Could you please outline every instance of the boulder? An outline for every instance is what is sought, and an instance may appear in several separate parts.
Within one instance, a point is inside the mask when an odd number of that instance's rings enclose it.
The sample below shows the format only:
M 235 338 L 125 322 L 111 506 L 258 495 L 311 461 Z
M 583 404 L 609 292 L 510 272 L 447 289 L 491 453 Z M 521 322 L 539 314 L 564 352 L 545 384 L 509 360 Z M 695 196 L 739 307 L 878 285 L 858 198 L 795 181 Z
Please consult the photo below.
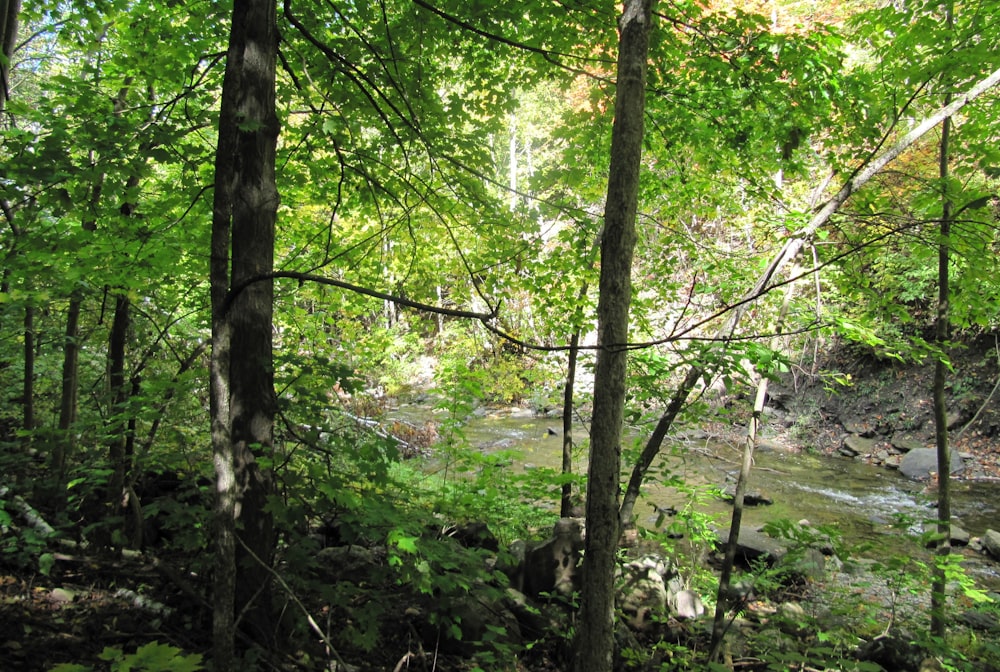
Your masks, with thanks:
M 992 529 L 987 529 L 982 538 L 982 545 L 985 551 L 993 558 L 1000 561 L 1000 533 Z
M 705 607 L 699 595 L 693 591 L 688 589 L 684 589 L 668 595 L 668 606 L 675 617 L 681 620 L 692 620 L 701 616 L 705 613 Z
M 669 564 L 656 556 L 645 556 L 627 564 L 622 568 L 621 579 L 618 589 L 618 603 L 627 622 L 632 629 L 638 631 L 649 630 L 655 621 L 655 616 L 665 614 L 667 602 L 667 588 L 663 573 L 669 571 Z
M 950 526 L 950 541 L 952 546 L 965 546 L 969 544 L 970 540 L 970 534 L 964 529 L 952 522 Z M 923 524 L 924 534 L 931 536 L 925 545 L 929 548 L 936 547 L 936 542 L 937 524 L 933 521 L 928 521 Z
M 924 480 L 930 477 L 931 472 L 938 473 L 937 456 L 936 449 L 926 448 L 920 448 L 908 452 L 901 460 L 899 466 L 900 473 L 913 480 Z M 961 472 L 964 468 L 964 462 L 957 451 L 952 450 L 950 454 L 951 462 L 951 473 Z
M 768 564 L 772 565 L 787 553 L 787 547 L 779 541 L 767 535 L 761 531 L 747 528 L 741 528 L 738 538 L 736 556 L 748 566 L 751 562 L 760 558 L 764 558 Z M 721 548 L 726 544 L 729 536 L 729 531 L 727 530 L 723 533 L 717 533 L 718 544 Z
M 839 451 L 842 455 L 853 457 L 859 455 L 867 455 L 873 452 L 876 444 L 874 439 L 864 437 L 858 434 L 850 434 L 843 438 L 842 446 Z
M 762 492 L 754 490 L 746 490 L 744 493 L 744 506 L 765 506 L 773 504 L 773 500 Z M 729 484 L 722 492 L 723 498 L 729 501 L 735 501 L 736 488 L 736 484 Z
M 782 572 L 785 583 L 800 583 L 808 581 L 817 581 L 825 577 L 826 559 L 823 553 L 815 548 L 801 548 L 788 553 L 780 558 L 775 564 Z
M 910 436 L 894 435 L 891 440 L 891 445 L 897 450 L 904 453 L 926 448 L 926 442 L 917 438 Z
M 529 599 L 536 599 L 543 595 L 559 594 L 567 597 L 580 587 L 580 567 L 585 536 L 584 520 L 577 518 L 563 518 L 556 523 L 551 537 L 541 542 L 531 542 L 515 541 L 511 546 L 509 556 L 501 565 L 510 580 L 510 586 L 524 593 Z

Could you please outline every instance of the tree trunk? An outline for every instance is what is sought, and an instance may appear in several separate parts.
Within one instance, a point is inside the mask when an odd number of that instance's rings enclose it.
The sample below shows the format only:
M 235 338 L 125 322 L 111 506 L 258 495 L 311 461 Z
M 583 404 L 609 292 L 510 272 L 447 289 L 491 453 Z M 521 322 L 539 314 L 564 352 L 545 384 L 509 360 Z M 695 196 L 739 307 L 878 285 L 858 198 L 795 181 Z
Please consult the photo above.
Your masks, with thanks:
M 945 394 L 947 367 L 945 351 L 950 334 L 950 281 L 949 277 L 950 233 L 953 214 L 948 182 L 950 176 L 949 165 L 949 142 L 951 130 L 951 117 L 943 120 L 939 149 L 939 174 L 942 192 L 942 210 L 938 251 L 938 303 L 936 320 L 935 341 L 939 349 L 933 385 L 933 400 L 938 473 L 938 510 L 936 559 L 931 590 L 931 635 L 944 639 L 946 632 L 947 579 L 944 564 L 951 552 L 950 533 L 950 480 L 951 466 L 947 420 L 947 406 Z M 949 28 L 954 22 L 950 4 L 946 10 L 946 21 Z M 950 94 L 945 95 L 945 104 L 950 103 Z
M 613 666 L 614 642 L 614 575 L 620 531 L 618 509 L 620 479 L 621 441 L 625 395 L 629 311 L 631 300 L 631 269 L 636 236 L 635 226 L 644 125 L 645 91 L 652 0 L 627 0 L 621 17 L 615 110 L 601 258 L 598 311 L 598 340 L 587 499 L 586 569 L 581 598 L 580 625 L 576 640 L 574 669 L 578 672 L 610 671 Z
M 64 337 L 61 394 L 60 398 L 59 433 L 53 445 L 50 465 L 53 482 L 53 498 L 59 506 L 65 497 L 64 488 L 68 458 L 75 444 L 72 431 L 75 424 L 78 405 L 79 373 L 79 342 L 80 338 L 79 323 L 82 301 L 78 290 L 71 297 L 66 316 L 66 324 Z
M 568 353 L 567 374 L 564 390 L 563 409 L 562 455 L 561 472 L 565 477 L 573 474 L 573 424 L 575 376 L 577 363 L 579 339 L 579 330 L 572 334 Z M 567 480 L 561 487 L 560 517 L 570 517 L 574 506 L 573 497 L 573 487 L 571 482 Z
M 744 508 L 744 498 L 753 462 L 753 454 L 756 447 L 766 398 L 769 380 L 763 372 L 759 378 L 751 417 L 748 425 L 741 464 L 734 495 L 733 508 L 730 528 L 721 569 L 709 653 L 709 661 L 716 662 L 720 653 L 726 628 L 725 619 L 727 611 L 734 606 L 728 598 L 732 572 L 734 566 Z M 794 281 L 788 283 L 783 303 L 777 321 L 775 331 L 776 335 L 771 344 L 772 349 L 777 348 L 789 310 L 795 287 Z M 800 276 L 796 266 L 789 274 L 794 278 Z
M 18 28 L 18 19 L 22 0 L 0 0 L 0 38 L 3 58 L 0 58 L 0 113 L 4 110 L 5 104 L 10 98 L 10 84 L 9 77 L 11 60 L 16 43 Z
M 273 444 L 273 422 L 276 405 L 273 387 L 272 335 L 273 281 L 253 281 L 272 272 L 275 222 L 278 200 L 274 173 L 278 126 L 275 108 L 275 69 L 277 50 L 276 4 L 263 0 L 236 0 L 234 10 L 221 105 L 213 210 L 211 277 L 213 318 L 212 387 L 212 440 L 217 479 L 215 606 L 213 629 L 215 670 L 233 669 L 236 614 L 240 614 L 252 640 L 268 646 L 275 636 L 269 586 L 274 543 L 273 520 L 265 508 L 273 487 L 269 469 L 260 467 L 257 457 L 269 457 Z
M 109 422 L 107 427 L 109 460 L 113 471 L 109 485 L 107 506 L 114 512 L 120 504 L 124 489 L 131 471 L 131 461 L 126 454 L 127 414 L 129 392 L 126 386 L 126 353 L 128 332 L 130 327 L 130 303 L 127 295 L 118 295 L 115 300 L 115 311 L 109 336 L 108 359 L 109 407 Z M 136 535 L 141 534 L 141 524 L 136 529 Z M 132 541 L 141 546 L 141 539 Z

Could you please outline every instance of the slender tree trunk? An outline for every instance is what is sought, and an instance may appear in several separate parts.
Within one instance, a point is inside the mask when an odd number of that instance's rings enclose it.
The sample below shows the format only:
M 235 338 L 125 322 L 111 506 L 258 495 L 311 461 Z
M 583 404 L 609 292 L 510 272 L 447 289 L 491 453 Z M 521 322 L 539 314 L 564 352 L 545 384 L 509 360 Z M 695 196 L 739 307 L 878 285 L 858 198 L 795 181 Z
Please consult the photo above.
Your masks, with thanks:
M 952 204 L 948 186 L 949 176 L 949 144 L 951 129 L 951 117 L 943 120 L 939 150 L 939 174 L 942 192 L 942 210 L 938 251 L 938 302 L 935 335 L 935 341 L 940 351 L 935 366 L 933 397 L 938 474 L 937 562 L 934 569 L 931 594 L 931 634 L 942 639 L 946 633 L 947 580 L 944 564 L 951 552 L 951 531 L 950 494 L 951 466 L 947 420 L 947 405 L 945 391 L 947 368 L 945 351 L 950 334 L 950 281 L 949 277 L 950 235 L 952 220 Z M 946 8 L 946 21 L 949 27 L 954 23 L 951 4 Z M 945 95 L 945 104 L 950 103 L 950 94 Z
M 113 511 L 118 507 L 131 471 L 131 465 L 126 453 L 127 415 L 129 391 L 126 386 L 126 355 L 127 341 L 130 324 L 130 303 L 127 295 L 118 295 L 115 300 L 115 311 L 109 336 L 108 359 L 108 377 L 110 402 L 109 423 L 107 428 L 109 460 L 113 471 L 109 485 L 107 506 Z M 141 525 L 137 525 L 136 535 L 141 534 Z
M 78 403 L 79 375 L 79 347 L 80 335 L 79 324 L 82 302 L 79 292 L 74 292 L 67 309 L 64 338 L 58 435 L 52 449 L 51 462 L 51 471 L 54 487 L 54 495 L 57 502 L 61 502 L 64 496 L 63 489 L 65 482 L 68 457 L 74 446 L 73 428 L 76 422 Z
M 564 390 L 563 409 L 562 454 L 561 473 L 565 476 L 571 475 L 573 471 L 573 425 L 575 377 L 579 347 L 579 330 L 571 335 L 567 366 L 567 375 Z M 573 503 L 573 485 L 568 481 L 562 484 L 560 511 L 561 517 L 568 517 L 572 515 Z
M 748 425 L 740 469 L 735 490 L 731 523 L 721 570 L 709 652 L 709 661 L 716 662 L 721 651 L 726 627 L 726 613 L 733 605 L 728 598 L 735 561 L 744 508 L 744 498 L 750 475 L 768 388 L 768 377 L 761 373 L 758 383 L 751 418 Z M 771 344 L 772 349 L 779 347 L 779 339 L 784 327 L 794 293 L 795 285 L 794 280 L 787 287 L 782 306 L 777 321 L 775 331 L 776 335 Z M 794 278 L 800 275 L 797 265 L 789 274 Z
M 3 57 L 0 61 L 0 113 L 5 108 L 5 104 L 10 98 L 10 65 L 17 39 L 18 25 L 18 19 L 22 0 L 0 0 L 0 37 Z
M 614 120 L 607 196 L 602 240 L 598 311 L 598 340 L 587 499 L 586 569 L 581 596 L 580 626 L 576 640 L 574 669 L 578 672 L 607 672 L 613 668 L 614 640 L 614 576 L 620 532 L 618 504 L 620 482 L 621 442 L 625 399 L 629 308 L 631 301 L 631 269 L 636 236 L 635 226 L 644 125 L 645 89 L 650 28 L 653 0 L 626 0 L 619 26 L 620 35 Z
M 34 405 L 35 345 L 34 306 L 26 305 L 24 311 L 23 329 L 24 336 L 23 357 L 24 361 L 23 372 L 22 399 L 22 427 L 24 431 L 24 438 L 25 448 L 31 441 L 32 433 L 35 428 Z
M 273 388 L 272 337 L 273 281 L 252 281 L 273 271 L 274 231 L 278 201 L 274 169 L 278 124 L 275 109 L 275 69 L 277 50 L 276 4 L 265 0 L 235 0 L 223 90 L 217 151 L 210 274 L 213 315 L 213 347 L 211 367 L 212 441 L 217 480 L 214 640 L 214 666 L 221 671 L 234 669 L 235 614 L 240 614 L 253 640 L 267 646 L 275 636 L 269 585 L 274 544 L 273 521 L 265 506 L 273 488 L 269 470 L 260 468 L 257 457 L 269 455 L 273 445 L 273 422 L 276 405 Z

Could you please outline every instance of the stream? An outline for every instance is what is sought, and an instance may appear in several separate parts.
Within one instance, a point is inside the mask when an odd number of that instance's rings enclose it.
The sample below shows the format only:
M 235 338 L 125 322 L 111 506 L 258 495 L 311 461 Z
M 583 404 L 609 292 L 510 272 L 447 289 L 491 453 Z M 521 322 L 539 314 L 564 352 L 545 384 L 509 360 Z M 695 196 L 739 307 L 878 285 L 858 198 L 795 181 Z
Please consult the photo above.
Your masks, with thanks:
M 814 525 L 830 525 L 838 529 L 848 550 L 869 542 L 875 547 L 865 555 L 882 560 L 890 554 L 914 555 L 922 552 L 896 523 L 899 513 L 911 521 L 910 532 L 919 531 L 923 521 L 936 517 L 935 494 L 926 484 L 909 480 L 896 471 L 840 456 L 757 450 L 747 491 L 758 491 L 774 501 L 772 505 L 745 507 L 742 525 L 754 528 L 770 520 L 810 521 Z M 668 437 L 646 480 L 636 511 L 640 526 L 654 527 L 658 517 L 657 507 L 684 507 L 689 495 L 662 484 L 668 474 L 679 476 L 688 486 L 705 485 L 726 486 L 727 476 L 734 482 L 741 458 L 741 447 L 710 440 L 673 440 Z M 521 468 L 546 467 L 559 471 L 561 464 L 561 419 L 538 418 L 517 411 L 510 415 L 501 413 L 472 418 L 463 430 L 470 444 L 485 452 L 516 451 L 522 455 Z M 989 481 L 951 481 L 952 520 L 974 537 L 981 536 L 987 528 L 1000 529 L 1000 483 Z M 1000 591 L 1000 565 L 970 550 L 961 549 L 967 561 L 966 570 L 981 588 Z M 698 510 L 716 518 L 719 528 L 728 528 L 731 504 L 710 496 L 699 503 Z M 427 408 L 401 406 L 390 415 L 412 421 L 427 419 Z M 586 471 L 586 455 L 574 455 L 575 471 Z M 631 462 L 623 457 L 623 485 L 630 474 Z M 644 442 L 648 434 L 635 434 L 630 440 Z

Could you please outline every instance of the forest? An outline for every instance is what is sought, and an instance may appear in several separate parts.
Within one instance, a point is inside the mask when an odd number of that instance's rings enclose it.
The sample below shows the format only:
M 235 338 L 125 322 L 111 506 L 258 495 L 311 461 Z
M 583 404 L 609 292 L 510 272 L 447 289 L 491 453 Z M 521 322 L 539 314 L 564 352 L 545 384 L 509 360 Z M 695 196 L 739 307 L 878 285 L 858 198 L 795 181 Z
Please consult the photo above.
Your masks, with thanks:
M 0 384 L 0 671 L 386 670 L 743 670 L 1000 671 L 1000 193 L 1000 0 L 902 0 L 525 0 L 503 3 L 474 0 L 149 0 L 0 0 Z

